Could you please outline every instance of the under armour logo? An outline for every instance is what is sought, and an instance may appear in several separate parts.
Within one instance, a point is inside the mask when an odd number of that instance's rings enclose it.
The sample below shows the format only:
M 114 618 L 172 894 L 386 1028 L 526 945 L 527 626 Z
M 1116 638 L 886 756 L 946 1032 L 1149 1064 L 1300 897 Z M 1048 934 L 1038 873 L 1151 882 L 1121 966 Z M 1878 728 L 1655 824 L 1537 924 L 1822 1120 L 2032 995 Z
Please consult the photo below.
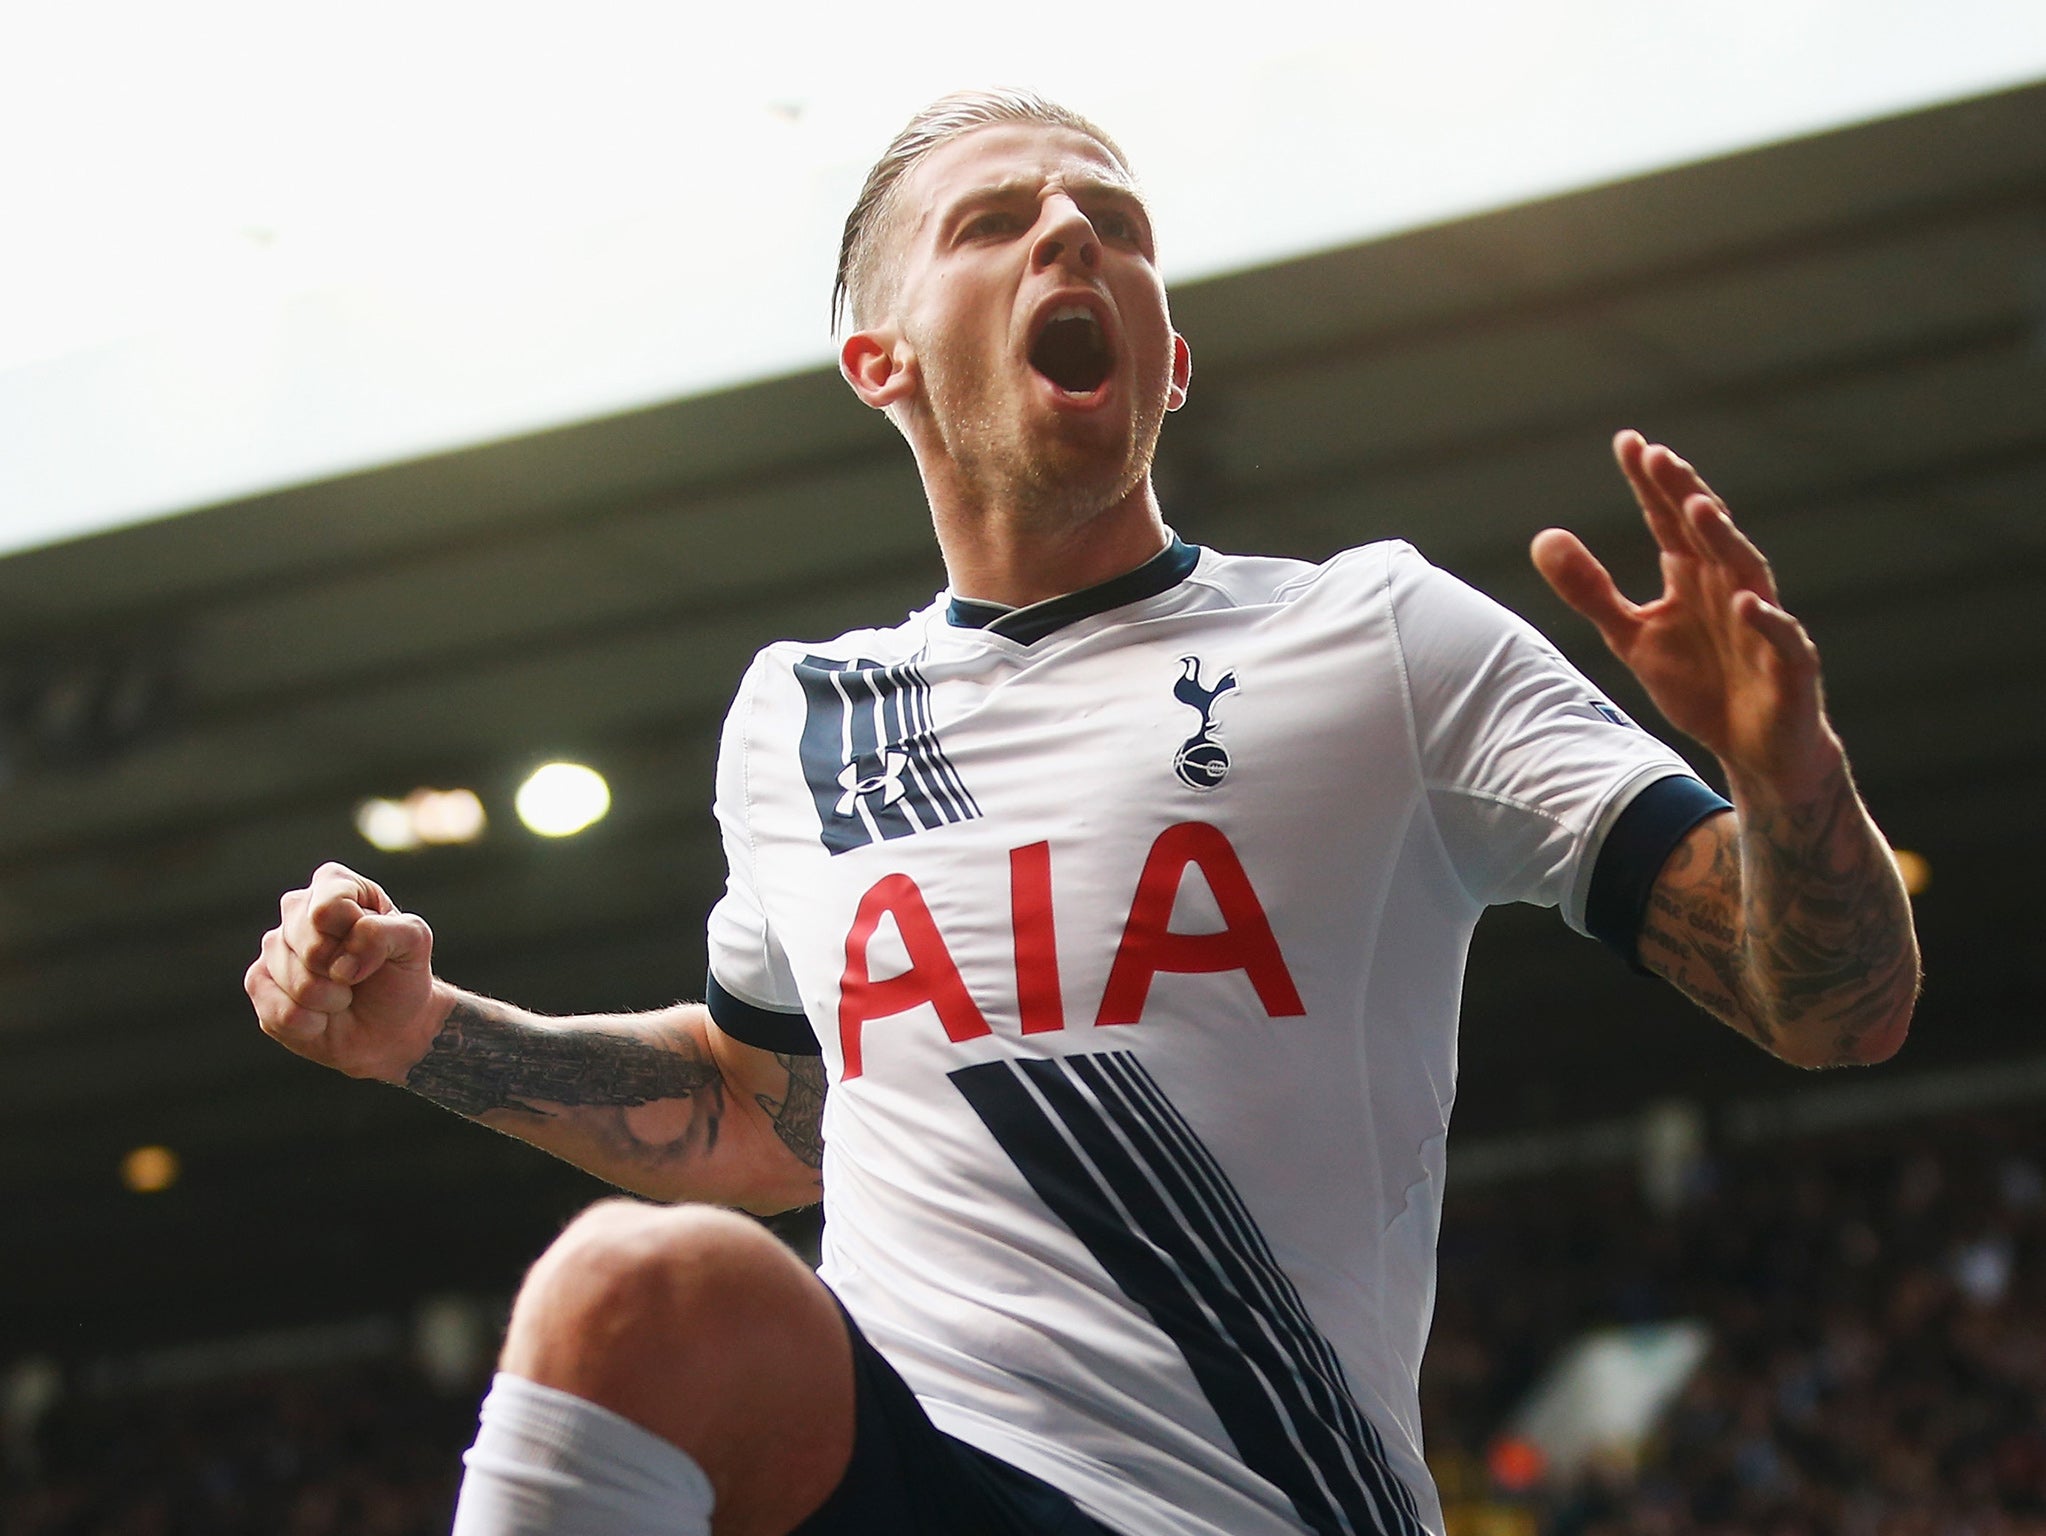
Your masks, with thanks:
M 805 717 L 798 748 L 804 777 L 815 808 L 821 845 L 833 855 L 980 817 L 982 811 L 939 742 L 930 685 L 913 662 L 884 665 L 870 659 L 805 655 L 792 668 L 804 695 Z
M 1173 689 L 1174 698 L 1199 712 L 1200 728 L 1178 748 L 1173 761 L 1174 774 L 1186 785 L 1197 790 L 1209 790 L 1220 784 L 1232 764 L 1227 752 L 1214 738 L 1218 728 L 1214 719 L 1214 708 L 1222 696 L 1238 687 L 1234 670 L 1225 671 L 1211 688 L 1200 681 L 1200 659 L 1193 656 L 1181 657 L 1183 672 Z
M 907 793 L 902 777 L 908 764 L 906 752 L 891 748 L 882 752 L 865 754 L 842 768 L 836 779 L 844 792 L 838 799 L 836 810 L 840 816 L 852 816 L 856 802 L 878 796 L 878 805 L 884 808 L 892 806 Z

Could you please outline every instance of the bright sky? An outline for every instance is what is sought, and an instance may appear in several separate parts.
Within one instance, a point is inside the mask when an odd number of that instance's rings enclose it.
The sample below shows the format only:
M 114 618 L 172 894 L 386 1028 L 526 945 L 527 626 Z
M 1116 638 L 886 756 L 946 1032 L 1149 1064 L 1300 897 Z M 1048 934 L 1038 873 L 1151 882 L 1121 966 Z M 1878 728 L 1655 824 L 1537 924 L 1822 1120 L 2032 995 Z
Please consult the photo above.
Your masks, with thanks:
M 678 1 L 360 0 L 346 7 L 285 0 L 0 0 L 0 538 L 0 553 L 149 516 L 828 362 L 826 307 L 838 227 L 866 166 L 911 110 L 959 84 L 1030 84 L 1100 119 L 1134 157 L 1156 207 L 1168 278 L 1213 273 L 2046 75 L 2046 5 L 2037 0 L 1718 0 L 1708 7 L 1621 0 L 1375 0 L 1057 7 L 787 0 L 755 7 Z

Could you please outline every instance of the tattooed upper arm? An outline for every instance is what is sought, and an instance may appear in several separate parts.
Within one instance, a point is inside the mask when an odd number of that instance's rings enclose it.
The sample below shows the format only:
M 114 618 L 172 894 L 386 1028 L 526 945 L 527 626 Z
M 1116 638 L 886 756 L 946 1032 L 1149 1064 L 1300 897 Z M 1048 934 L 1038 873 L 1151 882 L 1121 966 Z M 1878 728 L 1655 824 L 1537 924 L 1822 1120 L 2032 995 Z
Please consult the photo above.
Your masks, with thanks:
M 787 1075 L 779 1096 L 757 1090 L 754 1099 L 768 1116 L 776 1135 L 807 1167 L 822 1167 L 823 1141 L 821 1126 L 826 1087 L 824 1066 L 821 1057 L 774 1052 L 774 1058 Z

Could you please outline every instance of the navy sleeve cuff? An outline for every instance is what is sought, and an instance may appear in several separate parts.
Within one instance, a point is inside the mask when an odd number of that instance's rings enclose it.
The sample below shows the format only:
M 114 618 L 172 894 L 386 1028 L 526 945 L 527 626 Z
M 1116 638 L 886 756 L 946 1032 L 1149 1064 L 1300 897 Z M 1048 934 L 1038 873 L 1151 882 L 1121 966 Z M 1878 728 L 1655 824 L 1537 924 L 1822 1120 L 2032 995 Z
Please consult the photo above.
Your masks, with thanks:
M 1667 859 L 1689 832 L 1707 818 L 1733 806 L 1697 779 L 1681 774 L 1658 780 L 1637 793 L 1611 826 L 1596 857 L 1587 898 L 1584 924 L 1589 932 L 1620 955 L 1632 969 L 1648 974 L 1638 960 L 1638 938 L 1654 885 Z
M 727 1034 L 749 1046 L 786 1055 L 821 1056 L 821 1048 L 804 1014 L 782 1012 L 761 1007 L 739 998 L 722 987 L 713 975 L 707 978 L 706 1002 L 713 1021 Z

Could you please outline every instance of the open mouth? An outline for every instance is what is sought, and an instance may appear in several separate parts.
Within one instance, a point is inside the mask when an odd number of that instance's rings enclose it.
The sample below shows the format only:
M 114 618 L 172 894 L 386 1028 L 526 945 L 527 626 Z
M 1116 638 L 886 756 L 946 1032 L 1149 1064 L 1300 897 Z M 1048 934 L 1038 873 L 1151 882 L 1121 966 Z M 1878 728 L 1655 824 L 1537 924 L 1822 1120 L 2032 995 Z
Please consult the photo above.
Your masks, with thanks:
M 1050 317 L 1029 354 L 1031 365 L 1059 388 L 1072 395 L 1091 395 L 1108 379 L 1114 360 L 1108 339 L 1095 315 L 1082 305 L 1063 306 Z

